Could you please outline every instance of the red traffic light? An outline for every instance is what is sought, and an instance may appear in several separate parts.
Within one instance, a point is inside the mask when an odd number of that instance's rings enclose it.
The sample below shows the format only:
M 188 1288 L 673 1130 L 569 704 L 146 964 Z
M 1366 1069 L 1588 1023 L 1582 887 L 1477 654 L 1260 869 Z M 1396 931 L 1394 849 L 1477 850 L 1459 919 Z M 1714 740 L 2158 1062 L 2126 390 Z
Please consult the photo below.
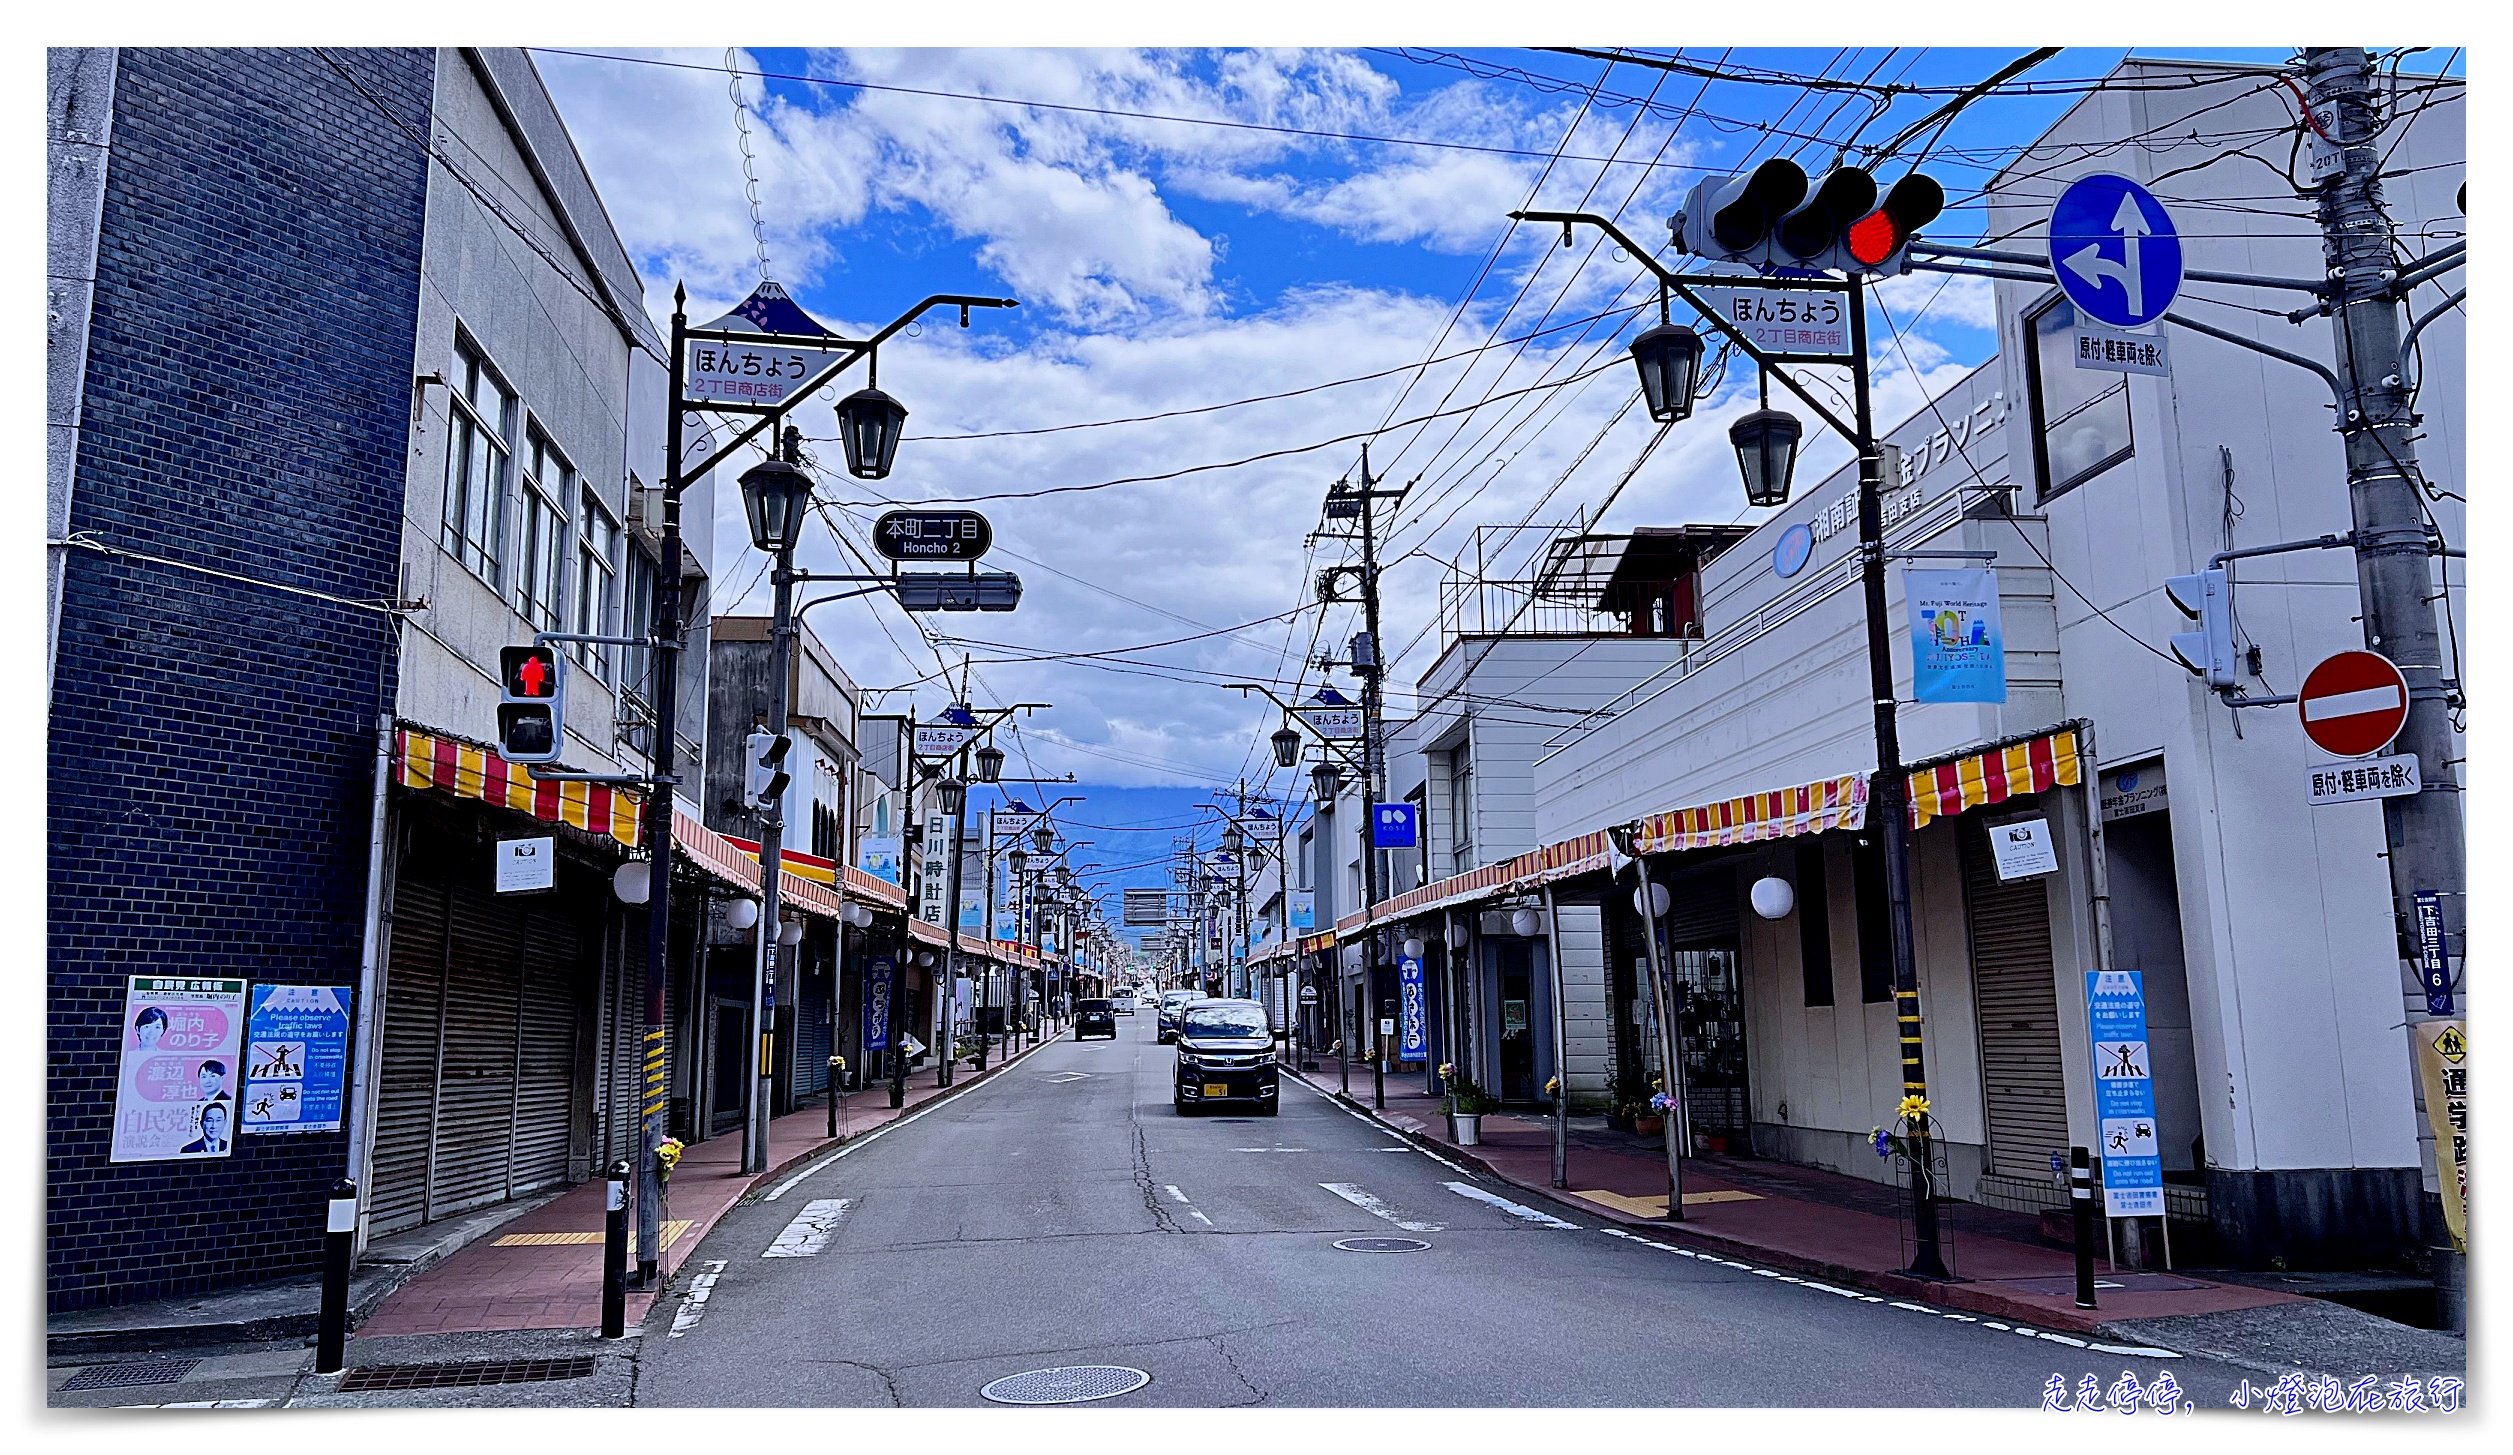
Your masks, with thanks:
M 1944 210 L 1943 186 L 1923 174 L 1913 172 L 1897 181 L 1876 209 L 1850 225 L 1843 239 L 1852 258 L 1863 268 L 1878 268 L 1902 249 L 1917 230 L 1933 220 Z
M 507 701 L 555 699 L 558 691 L 559 666 L 554 648 L 546 646 L 504 647 L 501 652 L 504 697 Z

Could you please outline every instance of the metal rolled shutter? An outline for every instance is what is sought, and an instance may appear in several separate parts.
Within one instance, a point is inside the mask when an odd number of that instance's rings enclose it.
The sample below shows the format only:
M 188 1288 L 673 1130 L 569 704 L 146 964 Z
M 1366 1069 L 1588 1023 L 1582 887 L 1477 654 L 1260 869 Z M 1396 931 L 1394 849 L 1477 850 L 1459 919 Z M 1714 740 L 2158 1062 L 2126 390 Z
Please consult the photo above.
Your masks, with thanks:
M 2039 877 L 2003 884 L 1996 874 L 1983 823 L 1970 818 L 1959 826 L 1974 974 L 1991 1170 L 2005 1176 L 2047 1177 L 2050 1153 L 2069 1146 L 2046 883 Z
M 1692 945 L 1737 943 L 1738 929 L 1736 876 L 1733 867 L 1722 867 L 1676 876 L 1668 885 L 1671 901 L 1669 911 L 1662 923 L 1667 943 L 1674 948 Z M 1624 891 L 1624 902 L 1630 904 L 1630 891 Z
M 425 1218 L 442 1008 L 448 901 L 443 886 L 420 880 L 406 872 L 397 877 L 393 893 L 393 919 L 386 971 L 376 1101 L 376 1129 L 365 1194 L 369 1236 L 383 1236 L 419 1225 Z
M 634 1165 L 640 1150 L 640 1051 L 643 1035 L 643 938 L 629 934 L 625 921 L 615 927 L 612 972 L 606 977 L 601 1104 L 605 1121 L 600 1130 L 600 1159 L 605 1167 L 615 1160 L 628 1160 Z
M 549 902 L 531 904 L 524 915 L 523 964 L 518 999 L 517 1071 L 510 1130 L 511 1151 L 506 1196 L 516 1196 L 565 1181 L 575 1100 L 578 991 L 583 979 L 583 946 L 576 924 Z
M 459 885 L 451 889 L 452 933 L 446 981 L 445 1025 L 433 1175 L 427 1216 L 432 1220 L 503 1199 L 507 1195 L 518 1051 L 522 917 L 514 905 L 484 891 Z
M 797 988 L 794 1034 L 795 1046 L 794 1086 L 797 1095 L 825 1091 L 828 1087 L 828 1058 L 832 1053 L 832 1032 L 829 1020 L 832 980 L 828 965 L 829 955 L 821 949 L 816 934 L 791 951 L 801 969 L 794 978 Z M 1007 1022 L 1013 1012 L 1006 1007 Z

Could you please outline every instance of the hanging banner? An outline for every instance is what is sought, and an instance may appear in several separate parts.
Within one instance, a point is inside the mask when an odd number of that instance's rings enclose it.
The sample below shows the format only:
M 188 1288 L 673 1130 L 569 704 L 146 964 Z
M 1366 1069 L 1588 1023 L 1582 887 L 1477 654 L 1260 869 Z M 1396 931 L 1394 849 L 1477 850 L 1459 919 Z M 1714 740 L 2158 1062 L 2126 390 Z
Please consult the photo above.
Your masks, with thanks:
M 1399 959 L 1398 1059 L 1402 1061 L 1426 1060 L 1429 1054 L 1423 963 L 1418 957 L 1406 956 Z
M 241 1133 L 245 1135 L 340 1131 L 350 1050 L 352 986 L 263 985 L 252 986 L 244 1058 Z
M 888 1050 L 891 1044 L 891 1013 L 896 965 L 888 956 L 875 956 L 866 963 L 864 988 L 865 1000 L 864 1017 L 867 1052 Z
M 1288 925 L 1292 933 L 1314 933 L 1316 929 L 1315 891 L 1294 891 L 1289 896 Z
M 231 1154 L 236 1127 L 236 1099 L 247 987 L 244 979 L 132 976 L 127 981 L 110 1162 L 219 1159 Z
M 2086 972 L 2087 1003 L 2091 1036 L 2106 1217 L 2163 1216 L 2165 1209 L 2142 973 L 2133 971 Z
M 2453 1019 L 2418 1022 L 2411 1026 L 2428 1121 L 2435 1140 L 2435 1154 L 2446 1224 L 2457 1248 L 2467 1251 L 2466 1202 L 2468 1144 L 2466 1097 L 2468 1048 L 2464 1021 Z
M 1950 570 L 1905 569 L 1904 584 L 1912 624 L 1913 696 L 1920 703 L 2004 703 L 2008 698 L 1996 571 L 1984 569 Z
M 903 842 L 900 837 L 866 837 L 860 841 L 858 868 L 872 877 L 896 886 L 904 886 L 902 866 Z

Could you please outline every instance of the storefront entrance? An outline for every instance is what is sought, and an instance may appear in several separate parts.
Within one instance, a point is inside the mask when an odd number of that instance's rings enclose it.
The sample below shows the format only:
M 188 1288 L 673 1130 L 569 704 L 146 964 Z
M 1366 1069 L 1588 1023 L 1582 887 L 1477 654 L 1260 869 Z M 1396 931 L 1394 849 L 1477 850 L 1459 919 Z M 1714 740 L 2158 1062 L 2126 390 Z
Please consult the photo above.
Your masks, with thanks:
M 1537 1098 L 1535 1023 L 1530 941 L 1501 940 L 1494 944 L 1499 979 L 1500 1025 L 1497 1094 L 1505 1101 L 1531 1102 Z

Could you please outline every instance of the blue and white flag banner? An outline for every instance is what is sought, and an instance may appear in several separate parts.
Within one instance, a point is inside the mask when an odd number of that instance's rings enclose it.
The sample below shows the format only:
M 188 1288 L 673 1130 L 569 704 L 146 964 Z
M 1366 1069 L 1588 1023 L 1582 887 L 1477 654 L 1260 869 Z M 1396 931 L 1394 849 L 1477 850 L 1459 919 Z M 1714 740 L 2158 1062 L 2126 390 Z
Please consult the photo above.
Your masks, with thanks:
M 2004 703 L 2008 697 L 1997 573 L 1989 569 L 1941 570 L 1905 569 L 1905 592 L 1911 619 L 1914 699 L 1921 703 Z

